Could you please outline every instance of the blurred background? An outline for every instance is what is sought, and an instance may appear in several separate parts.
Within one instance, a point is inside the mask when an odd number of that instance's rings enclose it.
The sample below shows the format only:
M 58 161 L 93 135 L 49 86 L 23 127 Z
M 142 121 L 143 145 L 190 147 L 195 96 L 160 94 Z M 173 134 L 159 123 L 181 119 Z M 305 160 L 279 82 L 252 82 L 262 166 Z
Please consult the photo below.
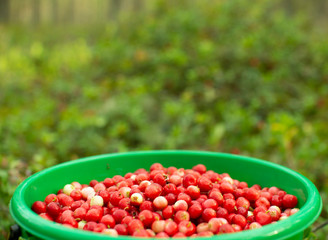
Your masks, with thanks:
M 324 208 L 320 217 L 313 227 L 317 227 L 328 218 L 328 10 L 328 2 L 324 0 L 303 1 L 297 0 L 274 1 L 262 0 L 245 1 L 241 0 L 140 0 L 136 1 L 120 0 L 59 0 L 55 1 L 27 0 L 0 0 L 0 224 L 0 239 L 5 239 L 13 222 L 9 215 L 8 203 L 17 185 L 33 173 L 62 162 L 97 154 L 138 150 L 161 149 L 186 149 L 216 151 L 247 155 L 278 163 L 300 172 L 314 182 L 320 192 L 324 202 Z M 327 239 L 328 227 L 304 237 L 308 239 Z

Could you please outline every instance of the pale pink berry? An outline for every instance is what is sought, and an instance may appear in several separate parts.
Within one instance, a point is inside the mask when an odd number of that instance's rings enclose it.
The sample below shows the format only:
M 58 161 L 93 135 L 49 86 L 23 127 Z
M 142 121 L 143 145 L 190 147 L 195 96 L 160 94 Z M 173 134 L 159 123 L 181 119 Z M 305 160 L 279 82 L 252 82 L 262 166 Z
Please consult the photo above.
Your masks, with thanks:
M 114 236 L 114 237 L 118 236 L 118 232 L 114 229 L 104 229 L 102 232 L 102 233 L 110 236 Z
M 92 197 L 90 202 L 90 206 L 94 206 L 95 205 L 99 206 L 103 206 L 104 202 L 102 197 L 98 195 L 93 197 Z
M 69 196 L 71 193 L 75 188 L 72 184 L 66 184 L 63 189 L 63 193 L 64 193 Z
M 131 204 L 138 205 L 140 205 L 144 200 L 143 196 L 141 195 L 143 194 L 137 193 L 133 193 L 130 198 L 131 202 Z
M 94 195 L 95 197 L 95 190 L 91 187 L 85 187 L 87 188 L 83 188 L 81 191 L 83 198 L 87 199 L 91 199 Z
M 260 228 L 263 226 L 257 222 L 253 222 L 249 225 L 249 229 L 253 229 Z
M 168 202 L 166 198 L 162 196 L 159 196 L 155 198 L 153 202 L 154 206 L 158 209 L 161 210 L 168 206 Z

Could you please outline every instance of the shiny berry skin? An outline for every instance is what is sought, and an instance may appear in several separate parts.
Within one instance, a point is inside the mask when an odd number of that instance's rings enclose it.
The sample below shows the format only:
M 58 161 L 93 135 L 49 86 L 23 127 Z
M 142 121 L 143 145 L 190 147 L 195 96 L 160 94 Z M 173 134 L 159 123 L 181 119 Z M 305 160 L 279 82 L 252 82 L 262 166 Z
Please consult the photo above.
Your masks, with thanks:
M 231 213 L 235 211 L 236 210 L 235 205 L 236 207 L 236 201 L 232 199 L 228 199 L 223 203 L 223 207 L 228 210 L 229 213 Z
M 279 191 L 279 188 L 272 186 L 274 187 L 270 187 L 268 190 L 268 192 L 272 195 L 277 195 Z
M 222 224 L 224 225 L 220 226 L 219 231 L 219 233 L 231 233 L 235 232 L 233 227 L 229 224 Z
M 255 207 L 264 206 L 267 208 L 271 207 L 270 206 L 270 203 L 268 199 L 264 197 L 260 197 L 256 200 L 255 205 Z
M 158 184 L 162 186 L 165 186 L 166 184 L 166 179 L 165 175 L 161 173 L 158 173 L 154 176 L 153 181 L 153 182 Z
M 140 212 L 138 216 L 139 220 L 142 222 L 145 227 L 151 226 L 151 225 L 153 222 L 155 220 L 152 212 L 148 210 L 144 210 Z
M 154 211 L 153 203 L 150 201 L 145 201 L 141 203 L 140 208 L 139 206 L 140 211 L 147 210 Z
M 130 235 L 131 235 L 136 231 L 144 229 L 143 223 L 138 219 L 135 219 L 133 220 L 129 223 L 127 228 Z
M 231 222 L 234 224 L 236 224 L 240 226 L 242 230 L 245 226 L 246 226 L 247 222 L 246 218 L 243 215 L 237 214 L 235 215 L 233 216 L 235 217 L 233 217 Z
M 166 220 L 165 223 L 164 227 L 164 231 L 168 236 L 172 236 L 178 232 L 178 227 L 177 223 L 171 220 Z
M 255 216 L 256 222 L 257 222 L 263 226 L 264 225 L 266 225 L 272 222 L 271 215 L 268 213 L 264 212 L 260 212 Z
M 260 197 L 260 193 L 257 189 L 253 188 L 248 188 L 246 189 L 245 190 L 245 198 L 250 201 L 255 201 Z
M 101 232 L 106 229 L 107 229 L 106 225 L 102 223 L 98 223 L 93 230 L 95 232 Z
M 118 209 L 114 211 L 112 215 L 115 220 L 116 223 L 121 223 L 122 219 L 126 217 L 128 214 L 125 210 L 121 209 Z
M 85 208 L 81 207 L 80 207 L 76 209 L 75 210 L 73 213 L 73 217 L 78 220 L 84 220 L 87 213 L 87 210 Z
M 47 206 L 50 202 L 58 202 L 58 199 L 56 194 L 49 194 L 45 199 L 44 201 Z
M 197 234 L 197 237 L 212 237 L 214 234 L 210 231 L 203 231 L 205 232 L 201 232 Z
M 119 235 L 128 235 L 128 233 L 127 226 L 126 226 L 123 224 L 116 224 L 114 228 L 117 232 Z
M 119 235 L 117 231 L 114 229 L 105 229 L 100 233 L 102 233 L 109 236 L 116 237 Z
M 297 198 L 296 197 L 296 196 L 289 194 L 285 194 L 287 195 L 284 195 L 282 199 L 282 203 L 284 208 L 292 208 L 296 207 L 296 206 L 298 202 Z
M 184 200 L 189 206 L 191 202 L 191 198 L 188 194 L 184 193 L 180 193 L 177 197 L 177 201 L 180 200 Z
M 221 206 L 223 204 L 224 200 L 223 196 L 220 191 L 213 189 L 209 194 L 209 198 L 212 199 L 213 199 L 217 202 L 218 206 Z
M 192 174 L 186 174 L 183 178 L 183 185 L 186 189 L 187 187 L 192 185 L 193 186 L 197 185 L 197 178 Z
M 33 211 L 38 214 L 45 213 L 46 211 L 46 204 L 44 202 L 40 201 L 37 201 L 33 203 L 32 208 Z
M 169 183 L 167 184 L 163 187 L 163 191 L 164 195 L 170 194 L 171 193 L 176 195 L 177 193 L 177 189 L 176 185 L 172 184 L 173 183 Z
M 115 184 L 113 180 L 110 178 L 106 178 L 103 182 L 104 185 L 108 188 L 114 185 Z
M 120 200 L 124 198 L 124 196 L 117 191 L 116 191 L 112 193 L 109 198 L 110 203 L 114 206 L 118 206 Z
M 164 170 L 164 168 L 162 164 L 158 163 L 155 163 L 151 165 L 150 170 L 150 171 L 157 170 Z
M 74 201 L 77 201 L 82 199 L 83 197 L 83 196 L 80 190 L 75 189 L 70 193 L 70 197 L 72 197 Z
M 278 206 L 278 207 L 282 207 L 283 202 L 282 204 L 282 198 L 277 195 L 273 195 L 271 201 L 271 205 Z
M 219 207 L 217 211 L 217 217 L 220 218 L 227 218 L 229 214 L 228 210 L 222 207 Z
M 101 219 L 103 215 L 101 211 L 102 210 L 96 209 L 92 209 L 88 210 L 86 214 L 85 219 L 87 222 L 92 221 L 97 222 L 101 220 L 99 219 Z
M 130 201 L 131 205 L 137 206 L 141 205 L 144 201 L 144 198 L 142 194 L 140 193 L 133 193 L 130 197 Z
M 152 199 L 150 200 L 154 200 L 157 197 L 162 193 L 162 186 L 156 183 L 154 183 L 150 184 L 150 185 L 146 187 L 145 191 L 145 195 L 146 197 Z
M 247 199 L 243 197 L 239 197 L 238 199 L 237 197 L 236 204 L 237 208 L 239 207 L 243 207 L 247 210 L 249 209 L 250 205 L 249 199 L 248 201 Z
M 90 221 L 88 222 L 84 225 L 83 230 L 92 231 L 93 231 L 97 224 L 96 222 Z
M 226 219 L 222 218 L 213 218 L 209 220 L 208 225 L 208 230 L 214 233 L 215 234 L 217 234 L 219 232 L 219 228 L 224 224 L 226 224 L 229 222 Z
M 253 222 L 249 225 L 249 229 L 255 229 L 260 228 L 263 226 L 257 222 Z
M 213 199 L 209 199 L 205 200 L 202 204 L 202 206 L 205 210 L 205 208 L 211 208 L 215 210 L 217 210 L 218 206 L 218 203 Z
M 115 224 L 115 220 L 113 216 L 109 214 L 105 215 L 101 218 L 100 223 L 101 223 L 105 224 L 107 228 L 114 228 Z
M 263 190 L 260 194 L 261 197 L 265 197 L 270 203 L 272 199 L 272 196 L 270 192 L 263 192 Z
M 177 211 L 174 216 L 174 220 L 176 223 L 180 223 L 182 221 L 188 221 L 190 220 L 190 216 L 188 212 L 187 211 L 183 211 L 179 210 L 181 211 Z
M 163 220 L 156 220 L 152 223 L 151 228 L 155 233 L 159 233 L 164 231 L 165 227 L 165 221 Z
M 232 193 L 234 192 L 234 188 L 232 184 L 228 182 L 222 182 L 220 187 L 220 191 L 223 193 Z
M 82 207 L 82 205 L 86 202 L 83 200 L 80 200 L 73 202 L 71 206 L 70 207 L 71 210 L 73 211 L 78 208 L 81 207 Z
M 185 220 L 183 221 L 181 221 L 178 225 L 179 232 L 184 234 L 185 236 L 189 236 L 196 232 L 196 228 L 195 224 L 189 221 Z
M 192 186 L 188 186 L 185 192 L 186 194 L 190 196 L 190 198 L 195 200 L 195 199 L 199 198 L 200 194 L 200 189 L 196 186 L 190 185 Z
M 213 209 L 211 208 L 207 208 L 203 210 L 202 214 L 202 218 L 207 222 L 212 218 L 216 217 L 216 211 Z
M 154 207 L 158 210 L 161 210 L 167 207 L 168 206 L 168 202 L 166 198 L 162 196 L 160 196 L 156 197 L 153 201 L 153 203 Z
M 243 217 L 247 217 L 248 211 L 246 208 L 242 207 L 237 207 L 237 209 L 236 213 L 245 216 Z
M 60 206 L 58 202 L 50 202 L 47 206 L 46 208 L 46 212 L 53 218 L 55 218 L 60 214 L 61 210 Z
M 181 211 L 186 211 L 188 209 L 188 205 L 186 201 L 182 200 L 178 200 L 173 206 L 174 210 L 176 211 L 183 210 Z
M 193 204 L 193 205 L 189 207 L 188 211 L 191 219 L 195 219 L 199 218 L 202 214 L 203 210 L 203 206 L 202 208 L 201 204 L 197 203 L 199 204 Z
M 130 198 L 124 198 L 120 200 L 118 206 L 120 209 L 127 210 L 127 211 L 130 210 L 131 206 L 131 203 Z
M 165 197 L 167 200 L 169 205 L 173 205 L 176 201 L 177 196 L 175 194 L 171 193 L 167 194 Z
M 207 170 L 205 165 L 201 164 L 198 164 L 196 165 L 191 169 L 198 172 L 201 174 L 204 174 L 206 171 Z
M 171 237 L 174 238 L 186 238 L 187 237 L 184 233 L 180 232 L 179 232 L 175 234 Z
M 201 192 L 206 192 L 210 191 L 213 187 L 213 184 L 210 179 L 209 179 L 205 177 L 200 177 L 198 180 L 198 187 L 199 187 Z
M 199 224 L 196 226 L 196 232 L 199 233 L 209 231 L 209 224 L 204 222 Z
M 177 186 L 179 186 L 182 182 L 183 180 L 181 176 L 177 175 L 171 175 L 169 178 L 169 182 Z
M 150 237 L 148 231 L 147 231 L 144 229 L 138 229 L 132 233 L 131 236 L 139 238 L 144 237 L 142 238 L 146 238 Z
M 269 207 L 267 212 L 270 214 L 272 221 L 278 221 L 281 215 L 281 211 L 279 207 L 275 206 L 270 206 L 272 207 Z
M 256 207 L 253 212 L 254 217 L 255 216 L 260 212 L 266 212 L 267 210 L 267 208 L 266 207 L 262 205 L 263 206 Z
M 174 213 L 174 209 L 173 207 L 169 205 L 170 206 L 168 206 L 162 210 L 162 214 L 164 219 L 168 219 L 173 217 Z M 188 211 L 189 213 L 189 210 Z

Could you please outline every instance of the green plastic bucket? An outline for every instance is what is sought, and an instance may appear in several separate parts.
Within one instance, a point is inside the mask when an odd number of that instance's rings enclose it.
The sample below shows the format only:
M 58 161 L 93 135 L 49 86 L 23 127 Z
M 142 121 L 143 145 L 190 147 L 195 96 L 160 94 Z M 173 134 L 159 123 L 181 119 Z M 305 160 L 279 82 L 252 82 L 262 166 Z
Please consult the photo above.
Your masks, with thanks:
M 312 224 L 318 217 L 322 208 L 322 200 L 314 184 L 305 177 L 298 173 L 285 167 L 265 161 L 253 158 L 222 153 L 194 151 L 145 151 L 102 155 L 90 157 L 63 163 L 36 173 L 20 184 L 16 190 L 10 203 L 10 214 L 22 229 L 23 236 L 32 236 L 38 239 L 70 239 L 87 240 L 92 239 L 96 240 L 114 238 L 107 236 L 77 229 L 71 229 L 41 218 L 31 210 L 31 206 L 34 201 L 43 200 L 48 194 L 56 192 L 66 184 L 75 181 L 82 183 L 89 183 L 91 179 L 101 180 L 118 174 L 122 175 L 128 172 L 133 172 L 139 168 L 149 169 L 152 163 L 158 162 L 167 167 L 171 166 L 189 168 L 199 163 L 205 164 L 208 169 L 221 173 L 228 172 L 232 177 L 250 184 L 259 184 L 263 187 L 277 186 L 298 197 L 300 211 L 285 220 L 253 230 L 230 234 L 218 235 L 210 237 L 214 240 L 259 239 L 272 239 L 276 240 L 283 239 L 295 240 L 302 239 L 304 230 Z M 132 239 L 127 236 L 119 236 L 118 239 Z

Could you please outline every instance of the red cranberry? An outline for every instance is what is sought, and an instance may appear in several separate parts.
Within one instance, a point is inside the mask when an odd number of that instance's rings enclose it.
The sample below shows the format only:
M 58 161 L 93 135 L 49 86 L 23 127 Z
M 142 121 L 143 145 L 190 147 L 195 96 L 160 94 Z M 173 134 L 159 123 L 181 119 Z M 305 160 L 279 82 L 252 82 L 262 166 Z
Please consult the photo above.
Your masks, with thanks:
M 145 191 L 145 195 L 146 197 L 152 199 L 150 200 L 154 200 L 157 197 L 162 193 L 162 186 L 156 183 L 154 183 L 150 184 L 150 185 L 146 187 Z
M 193 234 L 194 232 L 195 234 L 196 228 L 195 224 L 192 223 L 192 222 L 185 220 L 183 221 L 181 221 L 178 226 L 179 232 L 184 234 L 185 236 L 189 236 Z
M 200 177 L 198 180 L 198 187 L 199 187 L 201 192 L 206 192 L 210 191 L 213 187 L 213 185 L 210 179 L 209 179 L 205 177 Z
M 146 227 L 150 226 L 153 222 L 154 221 L 154 217 L 152 212 L 148 210 L 144 210 L 140 212 L 138 216 L 139 220 L 142 222 L 145 227 Z
M 116 224 L 114 228 L 117 232 L 119 235 L 128 235 L 128 231 L 126 226 L 122 224 Z
M 201 174 L 204 174 L 206 171 L 207 170 L 205 165 L 201 164 L 197 164 L 199 165 L 196 165 L 191 169 L 198 172 Z
M 264 225 L 266 225 L 272 222 L 272 220 L 270 214 L 265 212 L 260 212 L 255 216 L 256 222 L 257 222 L 263 226 Z
M 202 218 L 207 222 L 212 218 L 216 217 L 216 211 L 214 209 L 210 208 L 206 208 L 202 213 Z
M 203 209 L 201 205 L 202 204 L 194 204 L 190 207 L 189 207 L 188 211 L 190 215 L 190 218 L 195 219 L 196 219 L 202 215 L 202 211 Z
M 296 196 L 289 194 L 285 194 L 287 195 L 284 195 L 282 199 L 282 203 L 284 208 L 292 208 L 296 207 L 296 206 L 298 202 L 297 198 L 296 197 Z
M 174 216 L 174 220 L 177 224 L 178 223 L 185 220 L 188 221 L 190 220 L 190 216 L 188 212 L 187 211 L 183 211 L 179 210 L 181 211 L 177 211 Z
M 168 219 L 173 217 L 174 211 L 173 207 L 169 205 L 170 206 L 168 206 L 162 210 L 162 214 L 164 219 Z M 189 208 L 188 212 L 191 213 L 189 212 L 190 208 Z
M 113 216 L 109 214 L 108 214 L 106 215 L 105 215 L 101 218 L 100 223 L 106 224 L 104 225 L 108 228 L 114 228 L 115 224 L 115 220 Z
M 40 201 L 35 201 L 37 202 L 34 202 L 32 206 L 32 210 L 38 214 L 43 213 L 47 212 L 46 211 L 46 204 L 44 202 Z
M 50 202 L 58 202 L 58 199 L 56 194 L 49 194 L 45 199 L 45 201 L 44 201 L 47 206 Z
M 165 223 L 164 227 L 164 231 L 168 236 L 172 236 L 178 232 L 178 227 L 177 223 L 171 220 L 166 220 Z
M 219 229 L 219 233 L 232 233 L 234 232 L 234 228 L 229 224 L 223 224 Z

